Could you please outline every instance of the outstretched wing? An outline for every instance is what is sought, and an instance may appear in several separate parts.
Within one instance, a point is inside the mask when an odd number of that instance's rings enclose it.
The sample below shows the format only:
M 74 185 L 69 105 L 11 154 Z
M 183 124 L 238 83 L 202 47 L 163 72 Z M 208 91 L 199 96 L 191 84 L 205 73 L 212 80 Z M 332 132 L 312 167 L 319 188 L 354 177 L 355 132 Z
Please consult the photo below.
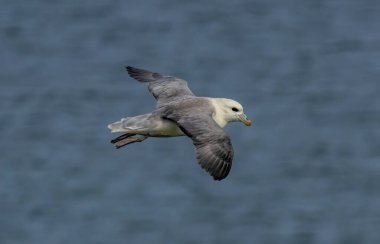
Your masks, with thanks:
M 224 131 L 213 119 L 211 114 L 199 112 L 196 114 L 190 114 L 182 113 L 182 115 L 177 113 L 170 114 L 164 117 L 176 123 L 186 135 L 192 139 L 196 152 L 196 157 L 200 165 L 216 180 L 222 180 L 228 175 L 231 168 L 233 157 L 233 148 L 229 137 Z
M 136 68 L 128 66 L 126 68 L 130 76 L 139 81 L 144 83 L 148 83 L 148 88 L 157 101 L 158 105 L 157 106 L 170 102 L 183 97 L 190 96 L 195 96 L 188 87 L 186 81 L 172 76 L 168 76 Z

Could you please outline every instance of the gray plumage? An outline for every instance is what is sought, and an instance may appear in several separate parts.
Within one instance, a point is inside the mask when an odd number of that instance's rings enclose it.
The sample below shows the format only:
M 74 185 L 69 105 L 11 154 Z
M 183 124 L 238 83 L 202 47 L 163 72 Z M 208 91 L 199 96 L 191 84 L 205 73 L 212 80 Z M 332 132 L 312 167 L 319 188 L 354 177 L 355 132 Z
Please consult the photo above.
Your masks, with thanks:
M 227 118 L 223 109 L 225 104 L 234 104 L 234 108 L 241 106 L 241 111 L 238 115 L 243 114 L 241 105 L 233 100 L 221 99 L 215 99 L 203 97 L 196 97 L 187 86 L 187 82 L 178 78 L 135 68 L 128 66 L 127 69 L 129 75 L 139 81 L 147 84 L 149 90 L 157 101 L 157 107 L 152 113 L 131 117 L 125 118 L 108 126 L 113 132 L 124 132 L 127 133 L 111 141 L 118 148 L 134 142 L 139 142 L 144 140 L 148 137 L 162 137 L 181 136 L 185 135 L 191 138 L 195 147 L 196 157 L 200 165 L 216 180 L 222 180 L 229 174 L 233 158 L 233 149 L 230 139 L 222 128 L 227 122 L 237 121 L 238 120 Z
M 188 97 L 193 97 L 194 95 L 188 87 L 187 82 L 181 79 L 172 76 L 162 75 L 158 73 L 154 73 L 148 71 L 127 66 L 126 68 L 130 76 L 141 82 L 148 84 L 148 88 L 157 101 L 157 105 L 158 107 L 163 104 L 171 102 L 175 100 L 182 99 Z

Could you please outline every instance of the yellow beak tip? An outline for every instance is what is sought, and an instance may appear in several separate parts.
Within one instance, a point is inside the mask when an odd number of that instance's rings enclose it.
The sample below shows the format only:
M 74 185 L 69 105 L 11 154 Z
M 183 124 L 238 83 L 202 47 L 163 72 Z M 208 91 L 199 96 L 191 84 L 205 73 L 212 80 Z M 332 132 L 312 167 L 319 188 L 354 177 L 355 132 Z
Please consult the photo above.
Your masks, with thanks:
M 251 120 L 247 120 L 245 123 L 246 126 L 251 126 L 252 122 Z

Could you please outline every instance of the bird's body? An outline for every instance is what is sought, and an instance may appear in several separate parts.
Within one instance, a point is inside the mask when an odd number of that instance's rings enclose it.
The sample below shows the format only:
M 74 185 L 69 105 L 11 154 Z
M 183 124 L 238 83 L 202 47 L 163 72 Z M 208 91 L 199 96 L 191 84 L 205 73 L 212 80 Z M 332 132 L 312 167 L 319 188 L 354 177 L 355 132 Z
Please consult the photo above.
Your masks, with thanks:
M 131 67 L 127 67 L 128 73 L 134 78 L 142 82 L 147 83 L 149 90 L 157 100 L 157 105 L 155 110 L 150 113 L 131 117 L 127 117 L 109 125 L 108 128 L 113 132 L 121 132 L 126 133 L 111 141 L 119 148 L 134 142 L 140 142 L 149 137 L 173 137 L 186 135 L 191 138 L 196 149 L 197 158 L 202 167 L 212 175 L 215 180 L 221 180 L 227 176 L 231 167 L 233 152 L 231 143 L 229 138 L 222 128 L 229 122 L 240 121 L 249 126 L 252 122 L 247 119 L 240 104 L 233 100 L 221 98 L 196 97 L 187 86 L 186 81 L 171 76 L 167 76 Z
M 163 109 L 158 109 L 152 113 L 131 117 L 127 117 L 109 125 L 111 132 L 122 132 L 143 135 L 151 137 L 170 137 L 183 136 L 185 135 L 175 122 L 164 118 L 164 113 Z M 169 105 L 168 109 L 176 109 L 177 106 L 181 106 L 189 104 L 188 108 L 193 110 L 200 109 L 204 112 L 203 108 L 207 106 L 209 109 L 208 113 L 209 113 L 217 124 L 222 128 L 229 122 L 224 117 L 216 101 L 221 99 L 217 98 L 193 97 L 181 100 Z

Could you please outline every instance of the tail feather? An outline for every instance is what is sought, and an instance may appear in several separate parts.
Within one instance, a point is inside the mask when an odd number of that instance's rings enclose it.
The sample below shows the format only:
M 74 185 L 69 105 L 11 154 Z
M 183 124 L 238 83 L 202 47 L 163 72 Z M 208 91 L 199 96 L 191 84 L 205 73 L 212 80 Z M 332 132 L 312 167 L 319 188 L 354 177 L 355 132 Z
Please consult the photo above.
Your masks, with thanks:
M 145 114 L 132 117 L 128 117 L 124 118 L 119 121 L 109 124 L 108 127 L 111 131 L 112 132 L 122 132 L 138 134 L 145 131 L 149 129 L 152 124 L 152 121 L 150 120 L 151 114 L 149 113 L 150 114 Z
M 122 121 L 118 121 L 113 123 L 112 123 L 107 126 L 111 131 L 112 132 L 122 132 L 126 130 L 123 128 L 123 124 Z

